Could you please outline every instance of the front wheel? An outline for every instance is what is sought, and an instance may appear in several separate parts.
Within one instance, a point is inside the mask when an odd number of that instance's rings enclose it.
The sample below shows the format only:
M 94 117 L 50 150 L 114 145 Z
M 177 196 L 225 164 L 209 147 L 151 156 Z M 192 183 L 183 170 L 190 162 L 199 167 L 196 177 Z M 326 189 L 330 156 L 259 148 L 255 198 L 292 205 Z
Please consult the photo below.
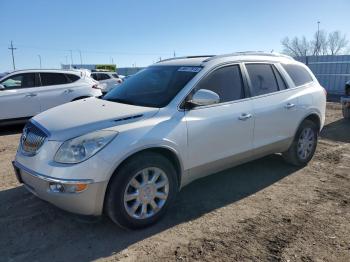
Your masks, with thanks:
M 318 138 L 318 130 L 317 125 L 313 122 L 309 120 L 305 120 L 300 126 L 295 136 L 292 144 L 288 150 L 282 154 L 285 160 L 289 163 L 296 166 L 305 166 L 312 158 L 315 152 L 317 144 Z
M 159 154 L 150 152 L 146 152 L 135 156 L 123 164 L 110 183 L 106 198 L 105 208 L 108 215 L 114 222 L 125 228 L 140 228 L 148 226 L 159 220 L 161 216 L 165 214 L 167 208 L 174 200 L 177 190 L 177 185 L 176 172 L 171 162 L 166 158 Z

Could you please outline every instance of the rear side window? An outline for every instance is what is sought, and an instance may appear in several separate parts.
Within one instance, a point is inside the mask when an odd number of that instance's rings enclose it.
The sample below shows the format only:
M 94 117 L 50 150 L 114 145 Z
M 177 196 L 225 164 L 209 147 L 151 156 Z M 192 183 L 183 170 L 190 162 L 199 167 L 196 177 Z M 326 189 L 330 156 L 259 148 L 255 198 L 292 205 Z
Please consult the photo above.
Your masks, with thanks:
M 112 78 L 107 74 L 100 74 L 99 79 L 100 80 L 106 80 Z
M 210 90 L 216 93 L 220 96 L 220 102 L 225 102 L 232 101 L 244 98 L 244 88 L 241 74 L 240 69 L 238 65 L 234 65 L 232 66 L 228 66 L 220 68 L 210 74 L 203 80 L 199 84 L 195 90 L 204 89 Z
M 257 96 L 265 94 L 267 94 L 278 91 L 278 87 L 276 79 L 271 65 L 267 64 L 246 64 L 246 66 L 249 76 L 251 84 L 251 95 L 253 96 Z
M 313 79 L 307 70 L 303 67 L 298 65 L 292 64 L 282 64 L 283 67 L 289 75 L 296 86 L 300 86 L 313 81 Z
M 41 80 L 42 86 L 58 85 L 65 84 L 69 83 L 69 81 L 65 74 L 61 73 L 40 73 Z
M 120 77 L 116 74 L 112 74 L 112 75 L 114 78 L 118 78 Z
M 91 76 L 94 80 L 98 81 L 98 76 L 95 74 L 91 74 Z
M 72 74 L 66 74 L 66 76 L 70 82 L 74 82 L 80 79 L 80 77 L 76 75 Z

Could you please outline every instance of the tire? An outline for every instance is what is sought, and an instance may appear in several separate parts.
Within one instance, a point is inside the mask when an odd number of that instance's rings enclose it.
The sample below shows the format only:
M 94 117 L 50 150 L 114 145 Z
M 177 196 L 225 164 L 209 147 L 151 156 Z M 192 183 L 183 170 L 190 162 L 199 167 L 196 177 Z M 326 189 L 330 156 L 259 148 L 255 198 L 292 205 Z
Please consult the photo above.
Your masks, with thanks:
M 319 131 L 317 125 L 312 121 L 308 120 L 304 120 L 298 129 L 291 145 L 287 151 L 282 153 L 282 155 L 286 162 L 295 166 L 305 166 L 312 158 L 315 152 L 317 146 L 318 136 Z M 312 132 L 312 135 L 308 136 L 309 132 Z M 305 154 L 304 150 L 306 147 L 307 149 Z M 312 136 L 312 141 L 310 140 Z
M 171 162 L 165 157 L 157 153 L 149 152 L 140 153 L 131 158 L 121 166 L 113 176 L 108 188 L 105 200 L 105 210 L 110 219 L 117 224 L 124 228 L 131 229 L 143 228 L 151 225 L 158 221 L 166 212 L 167 208 L 174 201 L 178 188 L 178 183 L 175 169 Z M 144 187 L 144 177 L 141 171 L 145 172 L 149 185 Z M 152 181 L 159 173 L 159 176 L 153 184 Z M 130 201 L 125 200 L 130 196 L 134 197 Z M 157 189 L 157 186 L 165 184 L 165 186 Z M 163 199 L 157 197 L 156 194 L 159 194 Z M 135 211 L 132 208 L 138 206 Z M 167 194 L 166 200 L 163 196 Z

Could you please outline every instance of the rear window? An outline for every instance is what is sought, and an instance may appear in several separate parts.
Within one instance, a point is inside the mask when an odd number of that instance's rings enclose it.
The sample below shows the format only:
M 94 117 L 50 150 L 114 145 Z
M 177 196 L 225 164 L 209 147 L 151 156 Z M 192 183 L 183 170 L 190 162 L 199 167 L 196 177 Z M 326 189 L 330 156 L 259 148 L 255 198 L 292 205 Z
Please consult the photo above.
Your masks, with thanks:
M 80 77 L 76 75 L 72 74 L 66 74 L 66 76 L 69 80 L 70 82 L 74 82 L 80 79 Z
M 118 78 L 120 77 L 116 74 L 112 74 L 112 75 L 114 78 Z
M 57 85 L 66 84 L 70 82 L 68 78 L 62 73 L 40 73 L 41 82 L 43 86 Z
M 298 65 L 292 64 L 282 64 L 283 67 L 289 75 L 296 86 L 300 86 L 313 81 L 313 79 L 307 70 L 303 67 Z

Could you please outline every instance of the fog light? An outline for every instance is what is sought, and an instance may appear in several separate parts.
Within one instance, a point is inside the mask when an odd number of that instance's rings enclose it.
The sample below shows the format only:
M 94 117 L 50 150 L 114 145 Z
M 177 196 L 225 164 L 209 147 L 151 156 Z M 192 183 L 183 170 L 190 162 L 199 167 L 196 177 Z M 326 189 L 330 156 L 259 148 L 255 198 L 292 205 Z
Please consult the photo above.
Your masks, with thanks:
M 65 191 L 65 189 L 63 185 L 59 183 L 50 183 L 49 185 L 50 191 L 57 193 L 61 193 Z
M 84 183 L 70 184 L 65 184 L 52 182 L 52 183 L 49 184 L 50 191 L 56 193 L 78 193 L 84 191 L 86 188 L 87 190 L 88 185 Z

